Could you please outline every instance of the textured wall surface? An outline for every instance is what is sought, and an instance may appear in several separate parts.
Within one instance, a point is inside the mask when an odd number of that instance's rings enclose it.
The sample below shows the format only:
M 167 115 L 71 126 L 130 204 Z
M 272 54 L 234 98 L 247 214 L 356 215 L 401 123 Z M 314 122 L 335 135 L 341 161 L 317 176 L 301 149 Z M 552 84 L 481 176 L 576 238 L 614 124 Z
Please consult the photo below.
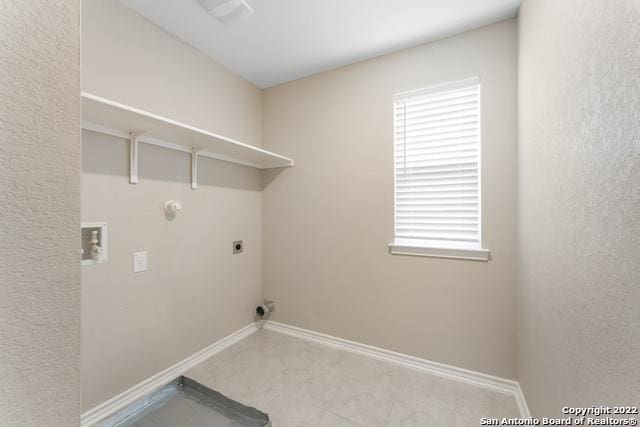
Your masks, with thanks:
M 278 302 L 275 320 L 388 349 L 509 378 L 515 378 L 516 150 L 516 97 L 517 45 L 515 20 L 509 20 L 453 37 L 265 90 L 263 105 L 263 145 L 293 157 L 297 165 L 273 178 L 265 176 L 263 198 L 263 294 Z M 394 93 L 479 75 L 482 81 L 483 236 L 485 246 L 491 250 L 492 260 L 487 263 L 468 261 L 390 255 L 387 250 L 394 233 L 392 102 Z
M 520 260 L 518 377 L 533 415 L 558 415 L 564 405 L 638 405 L 640 395 L 640 3 L 636 0 L 603 1 L 599 0 L 525 0 L 519 15 L 520 51 L 519 78 L 519 206 Z
M 109 262 L 82 268 L 82 407 L 85 411 L 200 350 L 251 322 L 254 308 L 260 299 L 261 182 L 258 170 L 200 157 L 199 162 L 199 188 L 195 191 L 190 188 L 190 158 L 187 154 L 140 144 L 139 185 L 128 184 L 128 152 L 125 140 L 83 131 L 82 186 L 82 222 L 105 221 L 109 224 Z M 82 90 L 118 101 L 254 144 L 260 144 L 261 116 L 261 90 L 226 70 L 207 57 L 166 33 L 115 0 L 82 0 Z M 132 252 L 148 250 L 149 272 L 132 273 Z M 173 221 L 166 220 L 162 209 L 164 202 L 171 199 L 181 202 L 184 208 Z M 245 253 L 232 255 L 232 241 L 240 239 L 245 241 Z
M 79 354 L 80 350 L 80 269 L 79 262 L 80 180 L 79 23 L 80 4 L 75 0 L 49 2 L 14 0 L 2 0 L 0 4 L 0 203 L 3 208 L 0 217 L 0 382 L 0 426 L 73 426 L 79 424 L 80 402 Z

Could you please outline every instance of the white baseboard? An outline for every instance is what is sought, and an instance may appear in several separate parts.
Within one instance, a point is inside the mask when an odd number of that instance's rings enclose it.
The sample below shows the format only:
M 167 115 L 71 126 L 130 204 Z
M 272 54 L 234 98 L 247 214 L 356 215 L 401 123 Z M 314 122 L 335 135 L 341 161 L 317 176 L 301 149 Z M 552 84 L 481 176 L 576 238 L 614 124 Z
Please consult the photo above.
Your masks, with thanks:
M 250 324 L 218 341 L 206 348 L 192 355 L 159 373 L 143 381 L 120 394 L 85 412 L 81 416 L 81 427 L 93 426 L 106 418 L 123 409 L 137 400 L 170 382 L 198 364 L 255 332 L 257 329 L 255 323 Z
M 513 395 L 515 398 L 523 418 L 529 418 L 530 415 L 519 384 L 515 381 L 423 359 L 408 355 L 360 343 L 272 321 L 268 321 L 263 325 L 265 329 L 293 336 L 384 361 L 389 362 L 425 372 L 452 380 L 485 388 L 490 390 Z
M 523 418 L 531 418 L 531 415 L 522 390 L 519 384 L 518 383 L 517 388 L 517 389 L 515 393 L 515 398 L 522 417 Z
M 272 321 L 262 323 L 265 329 L 308 340 L 325 345 L 418 370 L 456 381 L 481 387 L 506 394 L 512 394 L 515 398 L 523 419 L 531 416 L 519 384 L 515 381 L 485 374 L 419 358 L 372 346 Z M 81 417 L 81 427 L 91 427 L 173 380 L 198 364 L 255 332 L 257 325 L 252 323 L 218 341 L 161 372 L 143 381 L 120 394 L 85 412 Z

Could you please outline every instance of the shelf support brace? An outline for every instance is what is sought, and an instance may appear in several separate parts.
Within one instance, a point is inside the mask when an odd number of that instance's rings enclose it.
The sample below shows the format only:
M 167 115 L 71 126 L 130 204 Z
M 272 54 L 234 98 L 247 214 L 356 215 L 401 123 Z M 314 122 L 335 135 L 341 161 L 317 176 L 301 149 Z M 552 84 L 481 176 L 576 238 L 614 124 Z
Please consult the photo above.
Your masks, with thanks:
M 197 159 L 199 154 L 199 150 L 195 149 L 192 149 L 191 158 L 191 187 L 193 190 L 197 189 L 198 183 L 197 163 Z
M 130 149 L 130 184 L 138 184 L 138 137 L 139 135 L 132 132 L 129 133 Z

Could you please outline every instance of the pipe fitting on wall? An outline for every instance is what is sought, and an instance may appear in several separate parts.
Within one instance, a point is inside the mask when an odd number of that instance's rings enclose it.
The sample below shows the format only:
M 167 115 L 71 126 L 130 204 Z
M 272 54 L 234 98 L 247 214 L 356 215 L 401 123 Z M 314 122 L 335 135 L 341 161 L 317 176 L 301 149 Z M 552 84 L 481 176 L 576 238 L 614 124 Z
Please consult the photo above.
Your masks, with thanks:
M 275 305 L 274 301 L 266 300 L 265 299 L 264 303 L 258 306 L 255 311 L 257 319 L 261 320 L 265 319 L 271 315 L 275 310 Z
M 170 200 L 165 203 L 164 209 L 167 214 L 171 214 L 175 215 L 176 213 L 182 209 L 182 207 L 180 203 L 176 201 Z

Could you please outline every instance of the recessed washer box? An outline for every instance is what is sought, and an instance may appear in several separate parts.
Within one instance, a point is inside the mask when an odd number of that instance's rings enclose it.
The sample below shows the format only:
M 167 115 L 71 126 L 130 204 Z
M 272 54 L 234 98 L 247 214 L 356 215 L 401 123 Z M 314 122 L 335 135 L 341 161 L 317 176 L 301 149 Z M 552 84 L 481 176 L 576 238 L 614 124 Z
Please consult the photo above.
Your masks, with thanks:
M 108 228 L 106 222 L 86 222 L 81 224 L 81 265 L 85 266 L 108 262 Z

